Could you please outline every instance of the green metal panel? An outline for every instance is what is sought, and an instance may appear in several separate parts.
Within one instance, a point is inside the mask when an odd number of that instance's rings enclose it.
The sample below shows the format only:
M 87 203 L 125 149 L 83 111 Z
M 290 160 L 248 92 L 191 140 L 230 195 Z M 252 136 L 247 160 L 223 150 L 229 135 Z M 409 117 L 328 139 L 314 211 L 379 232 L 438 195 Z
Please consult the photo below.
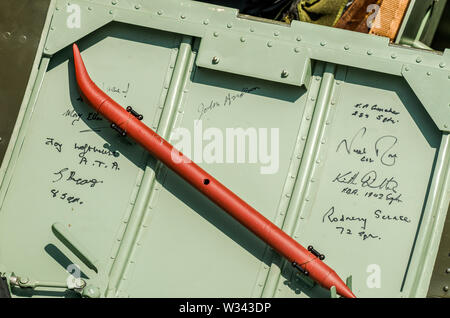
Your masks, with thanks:
M 239 17 L 236 10 L 189 1 L 75 1 L 52 1 L 50 26 L 38 55 L 42 57 L 30 82 L 31 96 L 24 101 L 16 128 L 0 171 L 0 272 L 27 276 L 36 280 L 66 282 L 68 264 L 78 264 L 88 285 L 108 297 L 184 296 L 253 297 L 330 297 L 330 293 L 297 274 L 261 241 L 130 140 L 120 137 L 79 98 L 74 77 L 70 44 L 76 40 L 93 81 L 124 107 L 130 105 L 144 115 L 144 122 L 167 139 L 180 127 L 194 136 L 210 128 L 223 132 L 228 128 L 278 129 L 280 144 L 276 174 L 262 174 L 260 164 L 199 161 L 191 156 L 197 163 L 302 244 L 313 245 L 326 256 L 326 262 L 343 277 L 351 276 L 354 293 L 361 297 L 414 297 L 426 295 L 449 202 L 449 112 L 450 54 L 390 46 L 387 39 L 298 22 L 288 27 Z M 15 296 L 71 296 L 57 288 L 39 287 L 35 291 L 12 288 Z M 381 270 L 381 287 L 370 285 L 374 268 Z M 79 6 L 80 23 L 71 19 Z

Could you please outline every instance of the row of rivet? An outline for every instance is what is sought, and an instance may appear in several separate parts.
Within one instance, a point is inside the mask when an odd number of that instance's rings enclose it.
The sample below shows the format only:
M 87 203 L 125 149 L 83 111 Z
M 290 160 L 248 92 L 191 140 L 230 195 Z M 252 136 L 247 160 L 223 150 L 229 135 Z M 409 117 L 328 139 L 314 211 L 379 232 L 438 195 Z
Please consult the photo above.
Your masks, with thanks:
M 370 57 L 375 53 L 370 49 L 366 52 Z M 447 64 L 444 62 L 440 62 L 439 65 L 440 68 L 444 68 Z M 321 41 L 320 44 L 323 48 L 327 45 L 327 41 Z M 416 63 L 421 63 L 423 58 L 419 56 L 416 59 Z M 398 55 L 392 52 L 391 57 L 393 59 L 397 59 Z M 138 11 L 141 7 L 138 3 L 133 7 Z M 344 50 L 349 51 L 350 47 L 347 43 L 344 47 Z M 203 22 L 204 25 L 208 25 L 210 20 L 206 19 Z M 233 25 L 231 22 L 227 24 L 227 28 L 231 29 Z M 274 36 L 279 36 L 281 32 L 277 31 L 274 31 Z M 182 20 L 186 19 L 186 15 L 182 14 L 181 13 L 180 17 Z M 297 47 L 293 49 L 296 53 L 300 52 L 300 48 Z M 163 10 L 158 10 L 157 12 L 158 16 L 163 14 Z M 267 44 L 268 47 L 272 47 L 273 43 L 270 41 L 268 41 Z M 115 5 L 119 2 L 116 0 L 112 0 L 112 5 Z M 296 39 L 298 42 L 302 41 L 302 37 L 298 36 Z M 240 37 L 241 42 L 246 42 L 246 39 L 244 37 Z M 214 36 L 218 38 L 218 32 L 214 32 Z M 111 9 L 108 13 L 112 14 L 115 12 Z M 250 28 L 250 32 L 254 32 L 254 28 Z M 60 10 L 57 6 L 55 10 Z M 88 10 L 91 10 L 91 7 L 88 7 Z M 71 5 L 68 2 L 67 5 Z M 216 64 L 218 63 L 213 63 Z M 450 75 L 449 78 L 450 80 Z

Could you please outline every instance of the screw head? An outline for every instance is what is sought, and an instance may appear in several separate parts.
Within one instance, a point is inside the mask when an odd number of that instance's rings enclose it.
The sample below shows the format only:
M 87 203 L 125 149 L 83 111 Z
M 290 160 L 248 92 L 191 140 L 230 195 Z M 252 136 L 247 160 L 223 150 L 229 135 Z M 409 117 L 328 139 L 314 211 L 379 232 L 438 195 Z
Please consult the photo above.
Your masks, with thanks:
M 289 76 L 289 74 L 287 70 L 283 70 L 281 73 L 281 77 L 284 78 L 285 78 Z
M 212 63 L 214 64 L 218 64 L 220 60 L 217 56 L 214 56 L 212 59 Z

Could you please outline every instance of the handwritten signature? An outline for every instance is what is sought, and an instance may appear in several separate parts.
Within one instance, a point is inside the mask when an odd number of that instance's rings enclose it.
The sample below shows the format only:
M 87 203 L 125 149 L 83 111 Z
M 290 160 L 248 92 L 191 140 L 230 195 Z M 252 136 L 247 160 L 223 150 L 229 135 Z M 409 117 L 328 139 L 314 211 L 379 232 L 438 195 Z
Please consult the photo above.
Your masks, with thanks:
M 367 127 L 363 127 L 358 130 L 354 136 L 349 139 L 345 138 L 337 146 L 336 152 L 338 152 L 342 149 L 349 155 L 356 155 L 360 157 L 360 161 L 370 163 L 374 162 L 374 158 L 378 158 L 383 165 L 388 166 L 394 166 L 398 157 L 397 153 L 392 151 L 394 147 L 398 144 L 398 138 L 392 135 L 386 135 L 378 138 L 374 144 L 373 147 L 374 154 L 370 152 L 370 147 L 363 143 L 363 139 L 367 132 Z
M 219 107 L 231 106 L 236 100 L 243 98 L 246 94 L 254 91 L 259 89 L 261 88 L 254 86 L 256 87 L 248 88 L 243 88 L 240 92 L 235 94 L 229 93 L 224 97 L 224 99 L 223 103 L 220 103 L 220 102 L 216 100 L 211 100 L 208 104 L 204 104 L 203 101 L 199 106 L 197 110 L 199 114 L 199 119 L 207 113 Z

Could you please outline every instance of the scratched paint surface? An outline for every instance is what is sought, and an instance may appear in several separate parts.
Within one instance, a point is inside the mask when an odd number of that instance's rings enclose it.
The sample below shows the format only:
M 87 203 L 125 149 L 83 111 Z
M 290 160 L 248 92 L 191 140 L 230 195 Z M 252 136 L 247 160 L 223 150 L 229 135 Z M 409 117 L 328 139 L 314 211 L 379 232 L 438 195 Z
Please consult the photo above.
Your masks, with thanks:
M 60 222 L 78 238 L 97 258 L 105 271 L 123 227 L 128 217 L 147 158 L 147 154 L 133 142 L 123 138 L 109 127 L 109 123 L 82 102 L 77 90 L 74 74 L 71 47 L 53 57 L 45 76 L 21 150 L 7 194 L 1 205 L 2 217 L 0 224 L 0 259 L 7 260 L 18 271 L 41 280 L 64 281 L 67 276 L 65 268 L 72 262 L 82 265 L 69 250 L 56 239 L 51 230 L 53 222 Z M 121 29 L 113 25 L 80 42 L 87 67 L 93 78 L 105 92 L 120 103 L 132 106 L 144 115 L 144 122 L 150 126 L 158 113 L 159 100 L 168 71 L 173 47 L 177 47 L 179 38 L 159 32 L 145 33 L 143 29 L 133 28 L 134 35 L 129 39 L 124 39 Z M 39 265 L 31 268 L 23 260 L 28 257 L 34 259 Z M 33 236 L 32 240 L 22 241 L 21 237 L 24 232 Z M 10 225 L 22 223 L 20 232 Z M 105 48 L 109 52 L 108 59 L 103 58 Z M 83 266 L 82 270 L 91 276 L 92 272 Z M 152 62 L 145 59 L 150 55 L 156 58 Z
M 353 287 L 356 294 L 372 297 L 396 297 L 401 289 L 420 219 L 433 164 L 440 140 L 440 135 L 415 97 L 401 79 L 349 68 L 344 82 L 334 86 L 339 92 L 335 105 L 331 105 L 330 114 L 327 118 L 330 127 L 326 134 L 327 143 L 318 156 L 321 167 L 309 189 L 310 202 L 300 214 L 301 220 L 296 232 L 301 241 L 308 242 L 320 251 L 327 251 L 326 260 L 337 272 L 353 276 Z M 279 296 L 290 294 L 285 287 Z M 340 262 L 343 258 L 349 261 Z
M 327 89 L 321 62 L 313 65 L 314 80 L 309 89 L 196 67 L 195 61 L 199 40 L 191 40 L 196 44 L 189 48 L 190 60 L 179 73 L 189 72 L 187 83 L 176 92 L 173 118 L 165 118 L 169 132 L 180 128 L 205 144 L 214 136 L 222 136 L 222 150 L 207 158 L 193 146 L 190 157 L 268 218 L 285 229 L 294 224 L 292 236 L 305 246 L 312 245 L 326 256 L 326 262 L 344 278 L 352 274 L 355 293 L 359 296 L 402 296 L 402 287 L 420 222 L 441 135 L 405 81 L 397 77 L 339 66 L 340 78 Z M 20 154 L 8 168 L 8 182 L 2 185 L 0 207 L 0 270 L 14 271 L 39 280 L 64 281 L 67 276 L 66 267 L 72 263 L 79 264 L 85 278 L 104 292 L 110 280 L 109 274 L 136 202 L 144 171 L 155 171 L 156 163 L 130 139 L 119 137 L 100 116 L 83 104 L 76 90 L 70 48 L 65 48 L 52 56 L 41 86 L 35 86 L 36 102 L 29 105 L 30 120 L 21 129 L 26 137 L 15 142 Z M 317 286 L 309 287 L 294 276 L 291 265 L 275 279 L 280 261 L 269 252 L 266 245 L 170 171 L 164 168 L 157 170 L 155 183 L 143 197 L 144 218 L 138 228 L 118 286 L 117 296 L 180 296 L 227 297 L 271 295 L 279 297 L 327 297 L 330 293 Z M 144 115 L 144 123 L 154 129 L 158 128 L 168 92 L 175 86 L 173 74 L 180 47 L 180 35 L 115 23 L 103 27 L 82 39 L 79 44 L 87 69 L 98 86 L 123 106 L 131 106 Z M 258 140 L 265 132 L 270 141 L 272 128 L 277 130 L 277 157 L 262 161 L 260 147 L 255 162 L 239 162 L 236 156 L 228 157 L 226 130 L 230 128 L 256 131 Z M 51 233 L 51 224 L 60 222 L 99 259 L 100 273 L 91 271 Z M 312 173 L 305 185 L 293 186 L 309 157 L 313 157 Z M 297 218 L 285 213 L 295 204 L 288 201 L 298 193 L 303 195 Z M 65 296 L 45 289 L 42 293 L 16 292 L 16 296 Z M 325 119 L 318 123 L 323 134 L 313 135 L 311 127 L 325 108 Z M 23 261 L 25 256 L 33 259 L 33 267 Z M 318 100 L 329 93 L 331 97 L 322 104 Z M 23 240 L 23 233 L 34 235 L 32 240 Z
M 283 194 L 283 189 L 304 109 L 306 94 L 303 88 L 282 85 L 260 80 L 202 69 L 197 69 L 188 84 L 189 90 L 182 106 L 183 114 L 177 126 L 185 128 L 190 132 L 194 142 L 201 139 L 205 145 L 212 143 L 207 136 L 208 128 L 214 128 L 221 140 L 221 145 L 224 156 L 219 155 L 212 157 L 217 162 L 209 163 L 207 157 L 196 153 L 193 145 L 190 157 L 206 170 L 273 222 L 277 214 L 277 207 Z M 134 260 L 133 273 L 135 279 L 124 287 L 131 296 L 156 296 L 249 297 L 255 285 L 266 247 L 260 240 L 172 172 L 168 172 L 164 178 L 146 232 L 139 241 L 142 247 Z M 236 127 L 244 129 L 266 129 L 270 139 L 270 128 L 279 130 L 279 155 L 280 161 L 277 167 L 265 174 L 261 174 L 261 168 L 270 166 L 269 161 L 251 163 L 248 159 L 240 164 L 237 159 L 237 139 L 233 148 L 235 156 L 227 162 L 226 129 Z M 159 288 L 141 289 L 141 277 L 145 277 L 148 284 Z M 249 136 L 246 141 L 247 149 L 251 142 Z M 160 275 L 168 272 L 177 273 L 176 275 Z M 267 149 L 267 153 L 273 153 L 275 149 Z M 255 138 L 263 138 L 261 132 Z M 203 155 L 207 148 L 202 148 Z

